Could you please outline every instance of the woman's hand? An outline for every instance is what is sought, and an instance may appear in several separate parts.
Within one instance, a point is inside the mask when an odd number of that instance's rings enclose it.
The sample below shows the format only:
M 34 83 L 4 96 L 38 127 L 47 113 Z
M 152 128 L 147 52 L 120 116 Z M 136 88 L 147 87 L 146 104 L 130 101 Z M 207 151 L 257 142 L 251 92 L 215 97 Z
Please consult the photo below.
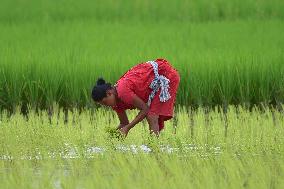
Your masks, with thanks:
M 149 110 L 149 108 L 147 104 L 141 99 L 136 95 L 135 94 L 132 101 L 133 101 L 134 108 L 135 107 L 138 109 L 140 109 L 140 112 L 139 113 L 131 123 L 129 123 L 129 121 L 127 117 L 126 112 L 124 111 L 117 112 L 120 122 L 119 126 L 117 127 L 124 136 L 127 136 L 128 133 L 131 128 L 132 128 L 139 122 L 145 118 Z
M 130 129 L 129 129 L 128 125 L 126 125 L 120 128 L 119 129 L 121 133 L 125 136 L 127 136 L 128 133 Z
M 126 127 L 128 128 L 128 131 L 127 132 L 132 128 L 138 123 L 144 119 L 148 113 L 149 111 L 149 106 L 141 99 L 136 95 L 134 95 L 132 102 L 133 106 L 140 110 L 140 111 L 136 117 L 134 118 L 132 122 L 128 123 Z M 126 128 L 123 129 L 126 131 Z
M 121 129 L 123 127 L 127 125 L 128 124 L 119 124 L 117 127 L 117 129 Z

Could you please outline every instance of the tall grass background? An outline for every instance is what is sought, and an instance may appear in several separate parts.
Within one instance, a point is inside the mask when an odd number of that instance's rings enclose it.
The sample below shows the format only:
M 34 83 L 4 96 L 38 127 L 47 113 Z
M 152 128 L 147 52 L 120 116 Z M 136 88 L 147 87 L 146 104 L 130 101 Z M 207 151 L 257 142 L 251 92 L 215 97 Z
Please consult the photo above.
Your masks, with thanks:
M 129 1 L 93 1 L 89 0 L 77 1 L 34 1 L 4 0 L 1 4 L 0 13 L 0 108 L 14 111 L 16 106 L 21 104 L 25 110 L 28 105 L 37 108 L 50 108 L 54 102 L 65 108 L 78 107 L 94 107 L 91 97 L 91 90 L 99 76 L 103 76 L 107 81 L 113 83 L 125 72 L 135 64 L 161 57 L 167 59 L 179 71 L 181 78 L 176 104 L 198 106 L 209 106 L 235 104 L 250 106 L 255 104 L 276 105 L 284 102 L 284 28 L 283 20 L 284 16 L 284 2 L 279 0 L 265 1 L 250 0 L 243 2 L 234 0 L 230 1 L 218 0 L 210 1 L 206 0 L 198 1 L 149 1 L 145 0 Z

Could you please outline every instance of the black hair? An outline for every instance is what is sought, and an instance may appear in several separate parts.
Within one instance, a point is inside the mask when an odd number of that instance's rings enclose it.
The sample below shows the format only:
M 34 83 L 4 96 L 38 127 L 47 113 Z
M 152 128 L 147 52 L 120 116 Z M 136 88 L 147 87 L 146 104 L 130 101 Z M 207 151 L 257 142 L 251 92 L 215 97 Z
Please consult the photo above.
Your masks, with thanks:
M 98 79 L 96 84 L 93 88 L 92 93 L 92 98 L 94 101 L 98 101 L 102 100 L 105 96 L 106 98 L 106 91 L 112 88 L 111 84 L 110 83 L 106 83 L 104 79 L 101 77 L 99 78 Z

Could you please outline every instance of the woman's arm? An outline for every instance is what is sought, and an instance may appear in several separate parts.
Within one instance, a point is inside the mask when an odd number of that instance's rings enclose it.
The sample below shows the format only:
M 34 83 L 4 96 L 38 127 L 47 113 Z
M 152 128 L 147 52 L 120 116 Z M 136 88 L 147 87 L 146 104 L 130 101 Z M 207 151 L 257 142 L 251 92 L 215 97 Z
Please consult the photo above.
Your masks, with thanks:
M 149 108 L 147 104 L 135 94 L 131 87 L 130 83 L 127 82 L 127 80 L 123 80 L 117 88 L 117 91 L 119 95 L 120 93 L 119 98 L 123 101 L 128 104 L 131 104 L 136 108 L 140 110 L 139 114 L 138 114 L 132 122 L 126 125 L 119 130 L 126 135 L 127 135 L 128 131 L 133 127 L 139 122 L 143 120 L 146 116 L 148 114 Z
M 123 111 L 121 111 L 117 112 L 118 117 L 120 121 L 120 123 L 118 127 L 116 128 L 119 129 L 129 124 L 129 121 L 126 113 L 124 109 Z
M 132 100 L 133 104 L 136 108 L 140 110 L 140 111 L 136 117 L 135 117 L 133 121 L 126 125 L 125 127 L 129 130 L 133 127 L 138 123 L 143 120 L 146 116 L 149 110 L 149 106 L 140 98 L 136 95 L 134 95 Z

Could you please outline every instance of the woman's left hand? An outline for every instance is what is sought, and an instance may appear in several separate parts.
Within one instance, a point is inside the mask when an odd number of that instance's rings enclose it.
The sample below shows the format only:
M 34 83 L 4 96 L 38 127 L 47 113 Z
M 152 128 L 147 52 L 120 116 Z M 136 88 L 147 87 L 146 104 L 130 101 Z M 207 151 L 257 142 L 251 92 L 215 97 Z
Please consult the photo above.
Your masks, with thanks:
M 120 130 L 120 131 L 123 135 L 127 136 L 128 133 L 130 129 L 129 129 L 128 125 L 126 125 L 118 130 Z

